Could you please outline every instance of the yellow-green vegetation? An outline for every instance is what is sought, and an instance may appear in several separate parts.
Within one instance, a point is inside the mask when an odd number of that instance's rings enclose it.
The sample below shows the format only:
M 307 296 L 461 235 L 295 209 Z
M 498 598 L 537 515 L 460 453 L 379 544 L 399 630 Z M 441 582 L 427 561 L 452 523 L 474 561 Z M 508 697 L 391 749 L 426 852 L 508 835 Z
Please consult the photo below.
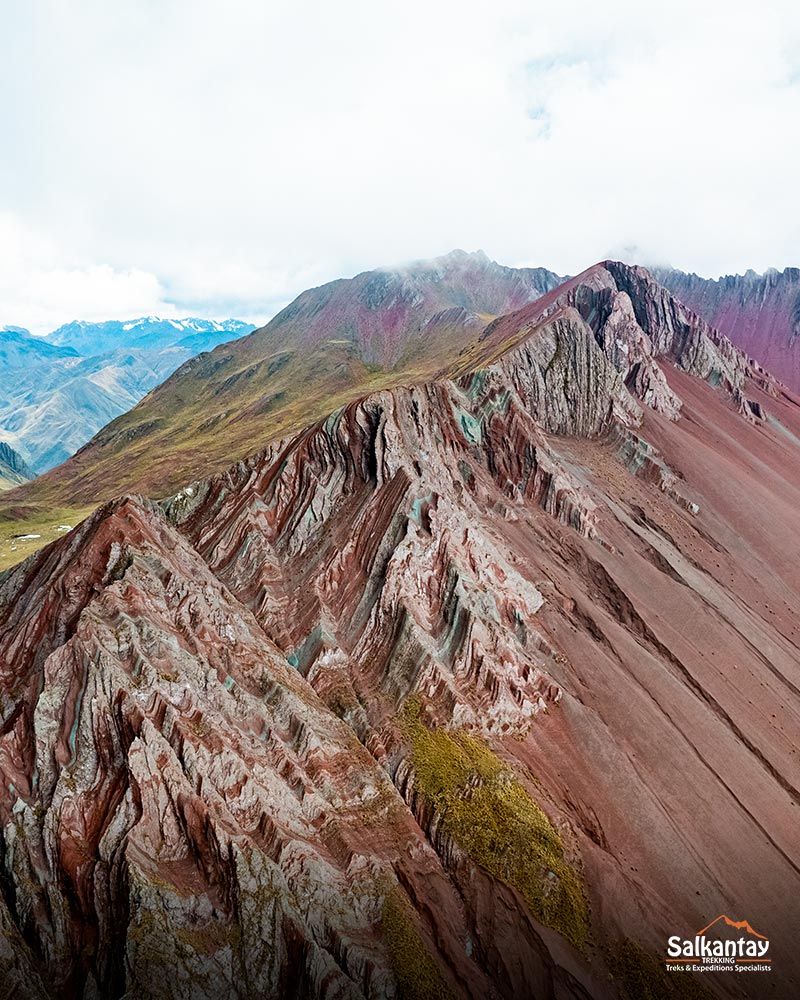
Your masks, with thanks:
M 241 928 L 237 922 L 208 921 L 204 924 L 194 927 L 180 927 L 175 930 L 175 937 L 184 945 L 199 955 L 212 955 L 229 946 L 234 954 L 238 954 L 241 949 Z
M 442 365 L 440 358 L 387 370 L 365 364 L 355 355 L 351 344 L 328 343 L 310 352 L 296 351 L 277 371 L 273 365 L 288 352 L 276 350 L 273 358 L 263 346 L 265 357 L 246 344 L 222 347 L 198 360 L 192 375 L 171 377 L 134 407 L 101 430 L 92 442 L 64 464 L 0 498 L 0 520 L 18 518 L 13 509 L 23 505 L 64 506 L 74 499 L 76 504 L 99 503 L 129 491 L 161 499 L 196 479 L 204 478 L 265 447 L 270 442 L 294 434 L 361 395 L 430 378 Z
M 464 346 L 465 329 L 462 322 L 444 323 L 409 343 L 403 356 L 385 366 L 365 359 L 359 346 L 334 325 L 329 338 L 311 345 L 305 343 L 306 319 L 297 316 L 193 359 L 135 406 L 102 429 L 93 440 L 61 466 L 0 497 L 0 521 L 22 519 L 22 508 L 96 504 L 130 491 L 160 499 L 265 447 L 268 443 L 296 433 L 357 397 L 376 391 L 430 380 L 445 372 L 447 364 Z M 476 338 L 481 324 L 471 332 Z
M 382 909 L 382 924 L 386 943 L 389 951 L 392 970 L 396 978 L 400 1000 L 448 1000 L 452 995 L 413 920 L 410 907 L 400 889 L 394 888 L 387 892 Z
M 609 965 L 619 985 L 622 996 L 627 1000 L 712 1000 L 712 995 L 692 972 L 669 973 L 665 968 L 664 963 L 627 938 L 622 942 L 617 953 L 609 960 Z
M 582 950 L 586 945 L 589 933 L 588 901 L 580 874 L 567 859 L 560 836 L 546 816 L 511 772 L 484 743 L 463 730 L 427 729 L 421 718 L 421 701 L 415 697 L 406 702 L 401 725 L 411 744 L 411 758 L 418 790 L 441 816 L 442 827 L 465 852 L 490 874 L 516 889 L 525 899 L 536 919 L 558 931 Z
M 53 540 L 64 535 L 68 529 L 75 526 L 91 512 L 92 507 L 62 508 L 43 510 L 34 507 L 19 512 L 19 518 L 7 519 L 0 517 L 0 571 L 20 562 Z M 27 535 L 36 536 L 28 538 L 22 537 Z

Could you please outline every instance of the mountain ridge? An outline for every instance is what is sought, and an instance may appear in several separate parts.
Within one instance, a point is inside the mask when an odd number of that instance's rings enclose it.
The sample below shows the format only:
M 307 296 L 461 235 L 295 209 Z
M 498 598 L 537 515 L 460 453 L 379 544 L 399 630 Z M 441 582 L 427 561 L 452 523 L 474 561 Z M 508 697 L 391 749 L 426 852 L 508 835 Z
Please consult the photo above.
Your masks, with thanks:
M 800 334 L 800 267 L 788 267 L 781 271 L 771 269 L 761 275 L 751 270 L 742 275 L 729 275 L 713 280 L 671 269 L 656 269 L 656 277 L 678 297 L 747 352 L 759 358 L 765 368 L 771 370 L 795 392 L 800 392 L 800 344 L 797 339 Z
M 135 484 L 146 492 L 165 494 L 195 474 L 223 467 L 232 455 L 244 456 L 251 447 L 253 426 L 268 421 L 278 436 L 330 411 L 358 392 L 429 377 L 492 317 L 474 312 L 473 307 L 511 307 L 531 300 L 560 279 L 544 269 L 512 269 L 492 262 L 484 255 L 461 252 L 395 269 L 382 269 L 339 280 L 302 293 L 262 329 L 188 361 L 132 409 L 103 428 L 58 471 L 45 474 L 21 503 L 33 511 L 78 501 L 82 505 L 109 497 Z
M 304 428 L 157 503 L 137 496 L 112 500 L 67 535 L 0 576 L 0 757 L 12 783 L 0 786 L 0 828 L 16 847 L 0 854 L 27 937 L 46 958 L 42 996 L 130 991 L 166 998 L 176 978 L 198 998 L 230 994 L 379 997 L 418 975 L 430 994 L 465 997 L 545 995 L 615 1000 L 633 988 L 610 961 L 629 937 L 655 956 L 675 926 L 699 926 L 734 897 L 759 926 L 775 925 L 775 996 L 789 1000 L 799 971 L 788 912 L 800 865 L 789 822 L 800 781 L 792 740 L 800 715 L 794 679 L 799 639 L 791 601 L 800 551 L 800 408 L 739 351 L 637 270 L 596 266 L 551 297 L 500 320 L 441 376 L 361 394 Z M 718 983 L 725 998 L 756 997 L 742 976 Z M 26 988 L 27 944 L 9 972 Z M 9 937 L 18 925 L 3 896 L 0 923 Z M 719 819 L 709 838 L 708 810 Z

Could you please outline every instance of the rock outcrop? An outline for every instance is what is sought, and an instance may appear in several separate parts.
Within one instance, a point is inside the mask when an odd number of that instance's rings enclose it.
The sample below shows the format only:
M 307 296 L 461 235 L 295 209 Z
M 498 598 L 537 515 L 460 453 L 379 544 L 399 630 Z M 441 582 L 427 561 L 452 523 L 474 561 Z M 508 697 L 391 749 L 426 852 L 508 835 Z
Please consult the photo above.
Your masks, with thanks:
M 800 551 L 800 410 L 739 352 L 637 270 L 607 263 L 490 326 L 436 379 L 362 395 L 309 427 L 158 503 L 133 495 L 108 503 L 70 533 L 0 578 L 0 975 L 23 997 L 517 997 L 638 999 L 642 978 L 669 997 L 673 986 L 656 961 L 671 934 L 689 936 L 725 911 L 766 931 L 772 946 L 771 996 L 795 997 L 800 971 L 794 940 L 800 861 L 793 819 L 800 794 L 797 593 Z M 732 974 L 710 984 L 721 997 L 761 997 L 764 977 Z
M 0 490 L 13 488 L 32 479 L 35 475 L 19 454 L 5 442 L 0 441 Z
M 796 393 L 800 391 L 800 269 L 790 267 L 781 272 L 772 269 L 761 275 L 749 270 L 743 275 L 732 275 L 713 280 L 675 270 L 659 269 L 656 276 L 675 296 L 700 315 L 710 324 L 725 334 L 740 348 L 758 359 L 763 365 Z
M 544 268 L 506 268 L 480 253 L 455 251 L 440 258 L 412 263 L 405 267 L 371 271 L 305 291 L 261 329 L 189 360 L 137 405 L 141 392 L 129 401 L 130 410 L 116 419 L 109 411 L 106 425 L 66 462 L 8 501 L 17 512 L 23 505 L 88 506 L 133 489 L 161 497 L 179 488 L 189 479 L 226 468 L 232 460 L 250 454 L 256 441 L 293 434 L 357 395 L 407 382 L 427 381 L 465 345 L 475 339 L 490 319 L 529 304 L 562 280 Z M 39 387 L 23 386 L 8 401 L 31 434 L 48 423 L 31 403 Z M 97 389 L 80 382 L 74 390 L 95 396 Z M 171 369 L 161 368 L 162 380 Z

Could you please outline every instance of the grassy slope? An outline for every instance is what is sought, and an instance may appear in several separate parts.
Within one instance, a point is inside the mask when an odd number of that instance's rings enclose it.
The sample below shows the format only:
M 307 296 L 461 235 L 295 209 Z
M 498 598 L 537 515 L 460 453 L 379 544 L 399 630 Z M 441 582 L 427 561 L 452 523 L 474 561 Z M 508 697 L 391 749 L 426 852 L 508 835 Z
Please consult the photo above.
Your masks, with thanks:
M 202 478 L 263 447 L 268 442 L 296 432 L 360 394 L 432 377 L 474 332 L 458 327 L 441 329 L 424 350 L 412 350 L 390 369 L 363 363 L 352 343 L 333 339 L 306 352 L 278 347 L 255 358 L 226 344 L 190 363 L 143 399 L 135 408 L 113 421 L 70 460 L 27 485 L 0 496 L 0 542 L 11 534 L 39 532 L 53 522 L 74 524 L 94 505 L 127 491 L 158 497 L 168 495 L 194 479 Z M 11 553 L 3 546 L 0 565 L 8 564 Z M 41 544 L 50 539 L 43 534 Z
M 294 434 L 357 396 L 393 386 L 427 380 L 441 372 L 474 343 L 493 315 L 483 308 L 506 311 L 539 295 L 557 276 L 502 268 L 483 257 L 455 254 L 423 266 L 409 276 L 372 272 L 305 292 L 265 328 L 191 360 L 127 413 L 112 421 L 68 461 L 32 482 L 0 496 L 0 534 L 37 533 L 52 522 L 75 524 L 83 512 L 112 497 L 129 491 L 162 498 L 197 478 L 203 478 L 264 447 L 270 441 Z
M 6 520 L 0 523 L 0 571 L 18 563 L 46 544 L 61 536 L 66 526 L 73 527 L 91 512 L 93 505 L 82 507 L 35 509 L 22 520 Z M 14 536 L 28 534 L 40 537 L 27 539 Z

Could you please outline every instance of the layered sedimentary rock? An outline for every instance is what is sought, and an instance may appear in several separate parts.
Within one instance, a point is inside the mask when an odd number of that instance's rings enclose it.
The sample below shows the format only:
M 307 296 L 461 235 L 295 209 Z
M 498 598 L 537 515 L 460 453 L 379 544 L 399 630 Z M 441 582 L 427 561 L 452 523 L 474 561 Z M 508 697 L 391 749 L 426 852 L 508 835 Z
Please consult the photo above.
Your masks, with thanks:
M 796 393 L 800 391 L 800 270 L 795 267 L 782 271 L 770 270 L 761 275 L 749 270 L 745 275 L 732 275 L 713 280 L 674 270 L 664 269 L 657 272 L 658 278 L 673 294 L 732 340 L 738 346 L 761 361 L 764 366 L 782 380 Z
M 794 938 L 800 857 L 793 831 L 800 776 L 795 739 L 800 713 L 796 609 L 800 495 L 800 411 L 760 370 L 640 272 L 607 264 L 490 327 L 436 380 L 362 396 L 305 430 L 158 504 L 133 496 L 109 503 L 71 533 L 0 578 L 0 821 L 2 828 L 1 974 L 22 996 L 617 997 L 679 995 L 656 961 L 671 934 L 689 936 L 724 912 L 744 920 L 771 939 L 770 995 L 794 997 L 799 972 Z M 708 983 L 722 997 L 763 996 L 764 977 L 732 975 Z
M 456 252 L 399 268 L 374 270 L 305 291 L 260 330 L 189 360 L 130 411 L 111 421 L 63 465 L 13 497 L 5 508 L 15 520 L 28 508 L 95 504 L 132 489 L 164 497 L 192 478 L 226 468 L 232 460 L 250 455 L 255 440 L 294 433 L 356 395 L 406 382 L 428 380 L 464 346 L 476 338 L 490 319 L 529 304 L 562 280 L 544 268 L 508 268 L 488 259 L 485 254 Z

